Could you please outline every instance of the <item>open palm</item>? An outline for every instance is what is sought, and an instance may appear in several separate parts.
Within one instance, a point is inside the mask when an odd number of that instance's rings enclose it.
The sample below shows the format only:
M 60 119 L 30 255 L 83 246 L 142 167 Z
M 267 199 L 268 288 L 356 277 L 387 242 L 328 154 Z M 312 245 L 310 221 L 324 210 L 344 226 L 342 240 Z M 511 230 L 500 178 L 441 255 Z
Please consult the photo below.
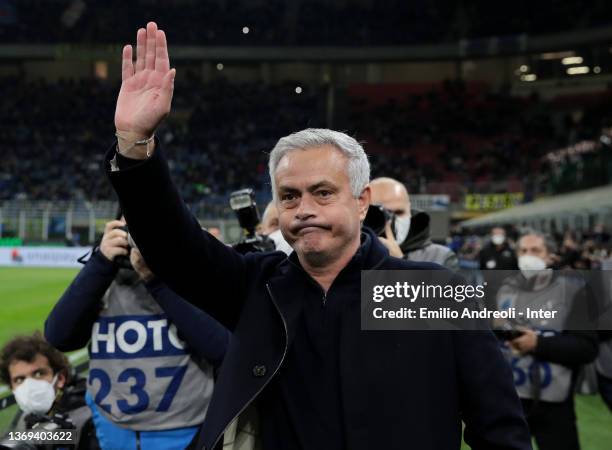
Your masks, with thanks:
M 146 29 L 142 28 L 137 31 L 137 52 L 136 63 L 134 67 L 132 48 L 129 44 L 123 48 L 122 63 L 122 83 L 117 102 L 115 114 L 115 127 L 120 132 L 129 133 L 139 139 L 147 138 L 151 136 L 160 122 L 170 111 L 175 73 L 175 69 L 170 69 L 165 33 L 157 28 L 155 22 L 149 22 Z

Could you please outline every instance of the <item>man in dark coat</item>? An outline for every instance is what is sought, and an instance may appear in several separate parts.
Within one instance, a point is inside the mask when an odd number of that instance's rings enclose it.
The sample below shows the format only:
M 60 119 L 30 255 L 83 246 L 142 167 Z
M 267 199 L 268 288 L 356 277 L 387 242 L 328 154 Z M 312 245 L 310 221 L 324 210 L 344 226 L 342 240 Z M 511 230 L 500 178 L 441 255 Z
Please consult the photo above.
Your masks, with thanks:
M 266 449 L 393 449 L 460 449 L 462 425 L 465 421 L 465 440 L 474 449 L 531 449 L 529 435 L 508 365 L 504 362 L 494 337 L 489 332 L 373 332 L 360 329 L 360 284 L 362 269 L 442 269 L 434 263 L 418 263 L 392 258 L 374 234 L 360 229 L 370 202 L 369 165 L 364 150 L 352 137 L 331 130 L 307 129 L 281 139 L 270 155 L 273 195 L 279 211 L 280 230 L 295 252 L 288 256 L 280 252 L 240 255 L 203 231 L 173 186 L 160 144 L 153 139 L 156 127 L 170 110 L 175 70 L 170 70 L 165 35 L 151 22 L 137 33 L 137 59 L 134 67 L 131 46 L 123 48 L 123 80 L 115 115 L 118 143 L 108 152 L 105 165 L 120 201 L 132 234 L 152 270 L 181 296 L 208 312 L 234 332 L 205 422 L 193 448 L 214 449 L 233 420 L 253 405 L 259 414 L 261 444 Z

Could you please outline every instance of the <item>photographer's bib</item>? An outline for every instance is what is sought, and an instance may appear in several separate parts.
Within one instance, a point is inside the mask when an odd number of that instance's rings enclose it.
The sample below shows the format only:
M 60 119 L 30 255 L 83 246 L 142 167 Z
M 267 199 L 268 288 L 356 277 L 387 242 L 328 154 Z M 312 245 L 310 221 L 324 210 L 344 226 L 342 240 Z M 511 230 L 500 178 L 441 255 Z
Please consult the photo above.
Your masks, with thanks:
M 547 287 L 536 291 L 522 289 L 518 277 L 505 280 L 497 295 L 497 303 L 499 311 L 514 308 L 518 311 L 524 311 L 528 308 L 535 310 L 557 311 L 555 317 L 551 319 L 525 319 L 521 323 L 536 331 L 541 338 L 550 337 L 561 333 L 567 320 L 572 307 L 572 303 L 582 285 L 574 280 L 570 282 L 563 276 L 555 276 Z M 503 355 L 509 363 L 513 373 L 514 381 L 519 397 L 525 399 L 538 399 L 551 402 L 560 402 L 565 401 L 570 393 L 572 382 L 572 369 L 563 365 L 540 360 L 530 355 L 517 355 L 504 343 L 501 347 Z
M 104 296 L 103 307 L 93 327 L 89 348 L 90 364 L 88 391 L 102 414 L 115 423 L 133 430 L 164 430 L 198 425 L 203 422 L 213 389 L 213 371 L 211 366 L 201 359 L 191 355 L 185 345 L 179 338 L 175 326 L 169 322 L 167 316 L 141 283 L 131 286 L 113 282 Z

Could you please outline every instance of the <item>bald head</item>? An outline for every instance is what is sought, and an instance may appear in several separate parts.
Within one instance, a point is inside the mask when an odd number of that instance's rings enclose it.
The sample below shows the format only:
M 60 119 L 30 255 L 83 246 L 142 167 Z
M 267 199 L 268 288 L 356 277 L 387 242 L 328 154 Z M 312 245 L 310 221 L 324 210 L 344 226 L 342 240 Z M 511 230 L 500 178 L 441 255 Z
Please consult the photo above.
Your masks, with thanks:
M 395 179 L 384 177 L 375 179 L 370 182 L 371 192 L 371 203 L 384 205 L 383 206 L 387 209 L 393 212 L 398 216 L 406 216 L 410 215 L 411 205 L 409 195 L 404 185 Z
M 279 229 L 279 213 L 277 208 L 273 201 L 267 205 L 263 215 L 261 222 L 261 234 L 268 235 Z

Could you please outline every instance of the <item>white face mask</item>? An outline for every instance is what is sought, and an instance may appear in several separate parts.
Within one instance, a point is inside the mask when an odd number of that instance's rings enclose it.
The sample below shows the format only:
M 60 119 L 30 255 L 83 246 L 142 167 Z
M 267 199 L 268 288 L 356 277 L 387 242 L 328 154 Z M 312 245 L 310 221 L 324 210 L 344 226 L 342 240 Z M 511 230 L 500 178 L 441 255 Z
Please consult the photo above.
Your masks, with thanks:
M 536 275 L 540 272 L 546 269 L 546 262 L 542 259 L 536 256 L 530 255 L 523 255 L 518 257 L 518 264 L 519 268 L 524 276 L 528 279 Z
M 505 241 L 505 236 L 501 234 L 494 234 L 496 235 L 492 235 L 491 240 L 494 245 L 500 245 L 504 243 Z
M 28 377 L 13 391 L 14 396 L 17 403 L 20 408 L 26 415 L 31 413 L 42 414 L 46 414 L 51 408 L 56 397 L 55 388 L 55 384 L 57 380 L 57 373 L 51 382 L 44 380 L 39 380 Z
M 407 236 L 409 232 L 411 221 L 411 216 L 396 216 L 394 222 L 394 232 L 396 242 L 399 244 L 403 243 Z
M 293 251 L 292 247 L 289 245 L 282 235 L 280 229 L 269 234 L 268 237 L 274 241 L 276 250 L 281 251 L 288 255 Z

